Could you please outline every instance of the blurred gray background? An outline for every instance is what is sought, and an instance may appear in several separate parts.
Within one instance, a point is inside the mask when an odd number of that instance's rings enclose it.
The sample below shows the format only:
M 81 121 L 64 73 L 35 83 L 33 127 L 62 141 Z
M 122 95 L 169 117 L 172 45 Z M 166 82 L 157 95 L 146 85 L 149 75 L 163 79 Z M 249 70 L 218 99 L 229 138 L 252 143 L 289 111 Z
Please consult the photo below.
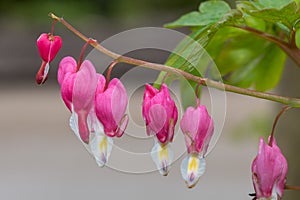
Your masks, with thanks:
M 78 58 L 83 42 L 61 25 L 57 24 L 54 31 L 63 38 L 63 46 L 57 57 L 51 64 L 49 79 L 45 85 L 39 86 L 35 84 L 35 75 L 41 63 L 36 46 L 36 40 L 42 32 L 49 32 L 51 27 L 51 21 L 46 15 L 51 12 L 63 17 L 80 30 L 87 35 L 101 41 L 119 32 L 133 28 L 152 26 L 160 27 L 187 12 L 197 9 L 200 1 L 190 0 L 175 0 L 171 1 L 163 0 L 146 1 L 132 0 L 44 1 L 35 1 L 1 0 L 0 5 L 0 133 L 0 199 L 10 200 L 67 199 L 77 200 L 84 199 L 162 199 L 251 199 L 246 195 L 253 192 L 250 167 L 251 163 L 257 152 L 259 135 L 265 136 L 270 133 L 273 119 L 280 108 L 279 104 L 234 94 L 227 93 L 227 114 L 225 127 L 217 145 L 207 157 L 207 171 L 196 187 L 190 190 L 186 188 L 179 171 L 181 159 L 174 163 L 170 174 L 166 177 L 162 177 L 157 172 L 137 175 L 123 173 L 107 168 L 99 168 L 94 161 L 74 135 L 68 125 L 70 113 L 66 108 L 60 96 L 59 86 L 56 80 L 57 67 L 61 58 L 68 55 Z M 289 163 L 288 184 L 295 185 L 300 185 L 299 136 L 299 110 L 295 109 L 287 112 L 279 122 L 279 127 L 276 132 L 278 142 Z M 300 89 L 299 79 L 300 71 L 292 62 L 288 61 L 281 83 L 273 92 L 298 97 Z M 137 54 L 137 57 L 146 58 L 154 62 L 163 63 L 168 54 L 154 53 L 148 56 Z M 300 194 L 293 191 L 287 191 L 284 199 L 299 199 Z M 136 145 L 131 140 L 125 140 L 130 145 Z M 186 29 L 179 30 L 187 33 Z

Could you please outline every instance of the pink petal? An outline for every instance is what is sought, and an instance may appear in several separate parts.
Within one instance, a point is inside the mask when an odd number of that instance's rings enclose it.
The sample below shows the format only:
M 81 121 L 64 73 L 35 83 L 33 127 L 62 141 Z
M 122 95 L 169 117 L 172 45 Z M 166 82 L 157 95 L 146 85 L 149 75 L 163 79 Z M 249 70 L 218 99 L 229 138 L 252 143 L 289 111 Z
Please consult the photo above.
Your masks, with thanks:
M 78 114 L 78 118 L 79 132 L 81 139 L 86 143 L 88 143 L 89 135 L 90 132 L 88 128 L 87 121 L 87 116 L 94 104 L 94 100 L 97 83 L 97 78 L 96 71 L 94 67 L 90 61 L 86 60 L 81 64 L 80 70 L 75 74 L 77 74 L 73 88 L 72 99 L 74 111 Z
M 52 36 L 52 40 L 49 35 L 49 34 L 44 33 L 40 35 L 40 36 L 37 40 L 37 44 L 38 50 L 42 59 L 46 62 L 51 62 L 54 58 L 58 52 L 62 45 L 62 41 L 60 37 L 58 36 Z
M 73 74 L 71 73 L 76 73 L 77 64 L 75 59 L 73 57 L 67 56 L 68 57 L 64 57 L 59 64 L 58 74 L 57 75 L 58 83 L 61 85 L 66 75 Z
M 282 154 L 278 146 L 277 145 L 275 139 L 273 142 L 272 147 L 264 142 L 263 138 L 261 138 L 260 141 L 258 154 L 254 160 L 252 164 L 253 182 L 256 193 L 256 198 L 269 198 L 272 196 L 272 192 L 276 191 L 277 194 L 281 197 L 283 194 L 285 184 L 285 180 L 288 168 L 287 162 L 285 158 Z
M 75 72 L 74 74 L 70 74 L 64 78 L 64 79 L 61 85 L 61 95 L 63 100 L 70 111 L 73 112 L 72 109 L 72 105 L 71 107 L 73 100 L 73 91 L 74 85 L 76 78 L 77 74 Z
M 111 80 L 108 86 L 108 89 L 113 88 L 111 102 L 113 117 L 116 123 L 118 124 L 124 115 L 128 103 L 128 99 L 125 87 L 123 85 L 120 80 L 115 78 Z
M 206 153 L 210 141 L 214 131 L 214 126 L 213 121 L 209 115 L 204 105 L 200 106 L 195 107 L 197 108 L 189 107 L 188 107 L 181 120 L 180 125 L 182 131 L 185 135 L 185 140 L 188 151 L 190 153 L 193 151 L 200 153 L 204 156 Z
M 37 40 L 37 44 L 38 50 L 42 59 L 46 62 L 50 61 L 49 60 L 49 56 L 50 42 L 48 38 L 48 34 L 44 33 L 42 34 L 41 34 Z
M 83 142 L 87 144 L 89 143 L 89 135 L 90 133 L 87 122 L 87 117 L 88 113 L 84 111 L 78 113 L 78 128 L 80 137 Z
M 103 89 L 103 86 L 98 86 L 96 97 L 96 113 L 98 118 L 103 125 L 104 127 L 105 134 L 112 137 L 116 136 L 116 132 L 119 124 L 125 113 L 128 101 L 126 91 L 123 85 L 120 81 L 119 79 L 114 79 L 110 81 L 106 90 Z M 104 81 L 100 82 L 98 82 L 98 85 L 103 83 Z
M 89 111 L 93 105 L 95 92 L 96 91 L 97 83 L 97 78 L 96 71 L 93 65 L 90 61 L 86 60 L 82 63 L 82 64 L 79 71 L 78 70 L 74 85 L 73 92 L 73 98 L 72 100 L 75 112 L 77 112 L 81 110 L 87 110 Z
M 51 62 L 55 57 L 60 49 L 62 45 L 62 40 L 60 36 L 52 36 L 54 37 L 54 41 L 51 41 L 50 51 L 49 55 L 50 59 L 49 57 L 49 62 Z
M 42 64 L 39 70 L 36 75 L 36 80 L 37 84 L 44 84 L 48 77 L 49 67 L 49 63 L 47 63 L 44 61 L 42 61 Z
M 163 143 L 172 141 L 174 133 L 174 127 L 177 121 L 178 115 L 177 107 L 176 106 L 170 95 L 168 88 L 165 84 L 162 85 L 159 91 L 155 88 L 148 84 L 146 84 L 145 93 L 144 91 L 143 109 L 142 111 L 143 117 L 146 123 L 147 134 L 149 135 L 154 133 L 159 141 Z
M 128 115 L 124 115 L 122 119 L 116 132 L 116 136 L 119 137 L 121 137 L 123 135 L 128 124 L 129 119 Z

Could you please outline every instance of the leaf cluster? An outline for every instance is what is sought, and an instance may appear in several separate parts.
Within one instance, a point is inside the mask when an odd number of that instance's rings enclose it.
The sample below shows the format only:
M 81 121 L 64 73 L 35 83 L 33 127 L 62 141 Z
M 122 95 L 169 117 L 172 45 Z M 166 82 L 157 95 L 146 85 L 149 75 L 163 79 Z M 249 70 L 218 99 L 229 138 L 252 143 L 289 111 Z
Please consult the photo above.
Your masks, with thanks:
M 223 80 L 225 83 L 246 88 L 253 88 L 259 91 L 264 91 L 272 89 L 277 85 L 281 77 L 286 58 L 285 52 L 279 47 L 277 43 L 265 38 L 264 35 L 276 38 L 277 40 L 287 44 L 294 43 L 299 44 L 300 34 L 298 30 L 300 25 L 300 10 L 298 1 L 288 0 L 269 0 L 237 1 L 236 8 L 231 8 L 225 1 L 217 0 L 210 0 L 200 4 L 198 10 L 185 14 L 175 21 L 164 25 L 168 28 L 187 27 L 191 29 L 191 34 L 180 43 L 164 64 L 187 71 L 195 75 L 203 77 L 208 77 L 215 80 Z M 163 80 L 170 83 L 175 78 L 162 72 L 156 81 L 159 83 Z M 186 88 L 187 81 L 182 81 L 182 88 Z M 261 37 L 256 34 L 252 34 L 254 30 L 260 33 Z M 183 101 L 190 99 L 186 93 Z M 196 83 L 190 86 L 195 87 Z

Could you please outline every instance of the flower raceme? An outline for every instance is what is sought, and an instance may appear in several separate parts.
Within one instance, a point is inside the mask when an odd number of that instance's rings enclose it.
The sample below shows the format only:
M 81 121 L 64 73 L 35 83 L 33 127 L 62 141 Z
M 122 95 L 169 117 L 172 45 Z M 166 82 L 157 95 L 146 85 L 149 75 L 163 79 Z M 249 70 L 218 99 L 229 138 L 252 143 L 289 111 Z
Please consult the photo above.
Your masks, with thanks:
M 173 154 L 169 143 L 172 142 L 174 134 L 174 128 L 176 124 L 178 116 L 178 111 L 176 106 L 170 95 L 168 88 L 165 84 L 162 84 L 160 91 L 150 85 L 146 83 L 143 102 L 142 109 L 142 114 L 144 119 L 146 123 L 146 131 L 148 135 L 156 135 L 155 144 L 151 153 L 152 158 L 156 165 L 162 175 L 168 175 L 168 167 L 171 163 L 173 158 Z
M 44 33 L 40 35 L 40 36 L 37 40 L 37 45 L 40 56 L 42 59 L 42 64 L 39 70 L 36 75 L 36 81 L 38 84 L 42 84 L 46 81 L 48 77 L 49 67 L 49 63 L 53 60 L 60 49 L 62 45 L 62 39 L 58 36 L 53 36 L 53 35 L 49 33 L 49 34 Z
M 255 199 L 260 200 L 267 199 L 274 200 L 281 199 L 283 194 L 286 180 L 286 175 L 288 170 L 288 166 L 287 162 L 280 149 L 277 145 L 274 138 L 271 145 L 266 144 L 261 137 L 260 141 L 258 154 L 254 160 L 252 164 L 252 178 L 254 187 L 256 194 Z
M 204 159 L 210 141 L 214 131 L 214 124 L 212 119 L 209 115 L 205 106 L 198 103 L 196 108 L 192 107 L 188 107 L 182 118 L 180 122 L 180 126 L 184 136 L 187 148 L 188 153 L 188 157 L 183 160 L 181 166 L 181 172 L 184 179 L 188 187 L 190 188 L 196 185 L 200 177 L 204 174 L 205 170 L 206 163 Z

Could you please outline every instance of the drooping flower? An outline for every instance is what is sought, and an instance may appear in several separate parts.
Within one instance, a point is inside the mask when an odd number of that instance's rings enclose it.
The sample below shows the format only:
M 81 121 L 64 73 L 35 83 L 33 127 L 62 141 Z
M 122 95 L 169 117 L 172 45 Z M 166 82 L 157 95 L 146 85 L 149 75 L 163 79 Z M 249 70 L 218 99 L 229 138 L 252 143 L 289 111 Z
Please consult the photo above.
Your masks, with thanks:
M 88 126 L 88 116 L 94 105 L 94 101 L 96 88 L 97 84 L 97 78 L 96 71 L 93 65 L 90 61 L 86 60 L 82 63 L 78 71 L 76 61 L 71 57 L 65 57 L 61 62 L 59 66 L 58 77 L 58 81 L 61 86 L 61 94 L 64 101 L 66 105 L 72 113 L 76 114 L 78 122 L 78 128 L 80 137 L 83 142 L 87 144 L 89 143 L 90 129 Z
M 195 186 L 201 176 L 204 174 L 205 170 L 206 163 L 204 158 L 206 153 L 212 136 L 214 131 L 214 124 L 212 119 L 209 115 L 205 106 L 198 104 L 196 108 L 192 107 L 188 107 L 182 118 L 180 122 L 180 126 L 182 131 L 184 135 L 185 141 L 187 147 L 188 155 L 182 162 L 181 167 L 181 173 L 188 187 L 190 188 Z
M 283 196 L 286 179 L 286 175 L 288 170 L 288 166 L 287 162 L 280 149 L 277 145 L 275 139 L 272 140 L 272 145 L 269 145 L 264 142 L 263 138 L 260 138 L 259 150 L 257 155 L 252 164 L 252 178 L 254 187 L 256 194 L 256 199 L 261 200 L 266 199 L 275 200 L 279 199 Z
M 142 109 L 142 114 L 144 119 L 146 123 L 146 131 L 148 135 L 155 135 L 155 144 L 152 150 L 151 154 L 152 158 L 156 165 L 159 171 L 163 175 L 167 175 L 173 158 L 173 154 L 169 143 L 172 142 L 174 134 L 174 128 L 177 122 L 178 115 L 178 111 L 174 101 L 173 100 L 170 95 L 168 88 L 164 83 L 159 90 L 146 83 L 143 102 Z
M 127 126 L 128 122 L 128 117 L 125 113 L 128 101 L 127 94 L 125 88 L 119 79 L 115 78 L 108 83 L 106 83 L 106 79 L 103 75 L 99 75 L 99 79 L 95 99 L 95 110 L 97 117 L 102 124 L 104 128 L 104 132 L 107 136 L 112 137 L 116 137 L 114 136 L 120 137 L 122 136 Z
M 70 126 L 75 134 L 85 147 L 94 157 L 98 165 L 102 167 L 107 163 L 111 152 L 113 143 L 112 138 L 105 135 L 103 126 L 96 116 L 95 107 L 95 95 L 97 86 L 101 87 L 105 85 L 103 81 L 103 75 L 97 74 L 91 62 L 86 60 L 80 65 L 79 70 L 75 59 L 71 57 L 66 57 L 59 63 L 58 78 L 58 82 L 61 87 L 61 94 L 64 102 L 72 114 L 70 120 Z
M 42 64 L 39 70 L 36 75 L 36 81 L 38 84 L 42 84 L 47 80 L 48 76 L 49 68 L 49 64 L 54 58 L 60 49 L 62 45 L 62 39 L 58 36 L 54 36 L 51 34 L 42 33 L 40 36 L 37 40 L 37 45 L 40 56 L 42 59 Z

